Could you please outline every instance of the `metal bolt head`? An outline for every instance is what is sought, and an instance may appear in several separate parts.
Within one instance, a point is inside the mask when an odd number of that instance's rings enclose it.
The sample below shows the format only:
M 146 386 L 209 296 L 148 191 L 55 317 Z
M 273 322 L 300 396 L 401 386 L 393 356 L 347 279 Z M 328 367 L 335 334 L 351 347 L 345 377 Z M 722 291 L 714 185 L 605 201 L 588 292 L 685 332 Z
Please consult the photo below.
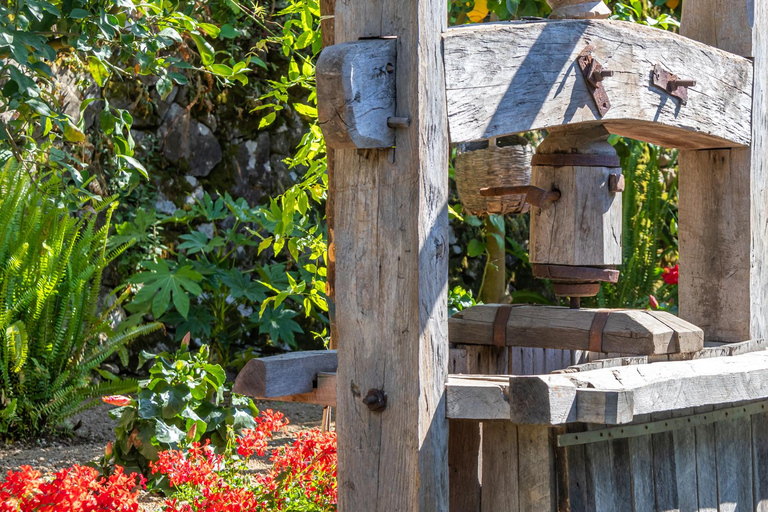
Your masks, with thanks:
M 622 193 L 625 189 L 625 179 L 623 174 L 611 174 L 609 177 L 609 189 L 611 193 Z
M 363 400 L 363 403 L 373 412 L 381 411 L 385 409 L 387 405 L 387 397 L 386 393 L 382 390 L 376 389 L 370 389 L 367 394 Z

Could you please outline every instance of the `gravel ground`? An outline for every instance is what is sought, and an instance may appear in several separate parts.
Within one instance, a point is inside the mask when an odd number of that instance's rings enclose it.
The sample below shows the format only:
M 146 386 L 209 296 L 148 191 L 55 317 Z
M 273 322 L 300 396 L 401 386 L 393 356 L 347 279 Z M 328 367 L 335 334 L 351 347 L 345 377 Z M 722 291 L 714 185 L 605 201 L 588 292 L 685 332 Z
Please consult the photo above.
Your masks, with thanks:
M 53 472 L 72 465 L 93 461 L 100 458 L 106 445 L 113 437 L 113 430 L 116 422 L 107 414 L 111 406 L 105 404 L 99 405 L 71 419 L 71 425 L 80 424 L 71 438 L 41 439 L 31 444 L 20 444 L 0 443 L 0 479 L 8 471 L 26 464 L 44 473 Z M 276 434 L 271 444 L 276 447 L 291 441 L 294 432 L 305 429 L 318 428 L 321 422 L 323 407 L 318 405 L 284 402 L 257 402 L 258 409 L 265 410 L 270 408 L 281 412 L 291 421 L 286 432 Z M 163 500 L 157 496 L 146 494 L 141 499 L 141 509 L 146 512 L 159 510 Z M 256 473 L 268 469 L 268 461 L 266 457 L 262 459 L 252 459 L 249 463 L 249 468 Z

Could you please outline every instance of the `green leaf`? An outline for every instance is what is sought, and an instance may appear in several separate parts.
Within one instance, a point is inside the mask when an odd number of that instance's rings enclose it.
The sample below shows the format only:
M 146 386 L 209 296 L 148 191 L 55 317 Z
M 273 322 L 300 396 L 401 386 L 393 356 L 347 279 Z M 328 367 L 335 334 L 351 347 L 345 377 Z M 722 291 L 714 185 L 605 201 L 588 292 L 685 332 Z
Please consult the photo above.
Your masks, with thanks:
M 268 114 L 268 115 L 261 119 L 258 128 L 260 130 L 270 125 L 274 122 L 276 118 L 276 112 L 272 112 Z
M 294 103 L 293 106 L 298 113 L 306 116 L 312 118 L 316 118 L 318 114 L 316 108 L 311 106 L 297 103 Z
M 204 232 L 196 231 L 185 235 L 181 235 L 179 238 L 186 241 L 179 245 L 179 249 L 182 249 L 186 251 L 188 255 L 194 254 L 200 252 L 207 253 L 213 250 L 214 248 L 224 246 L 225 242 L 223 238 L 216 236 L 209 240 L 207 235 Z
M 214 63 L 214 58 L 215 52 L 211 45 L 199 34 L 191 33 L 190 35 L 195 43 L 204 65 L 209 66 Z
M 468 245 L 467 251 L 468 257 L 476 257 L 482 255 L 486 250 L 486 244 L 476 239 L 472 239 Z
M 68 119 L 64 124 L 64 137 L 67 141 L 76 143 L 85 140 L 85 134 L 81 131 L 71 122 Z
M 160 96 L 163 101 L 169 96 L 173 89 L 173 84 L 171 80 L 168 76 L 162 76 L 157 82 L 155 87 Z
M 88 59 L 88 68 L 91 74 L 96 82 L 100 87 L 104 86 L 109 76 L 109 71 L 100 59 L 91 55 Z
M 226 77 L 230 77 L 233 73 L 233 69 L 227 65 L 221 64 L 213 64 L 211 67 L 211 71 L 216 74 Z
M 295 345 L 295 340 L 294 333 L 303 332 L 301 328 L 296 322 L 292 320 L 298 313 L 281 307 L 276 309 L 269 308 L 265 309 L 259 320 L 257 313 L 251 316 L 251 320 L 259 326 L 259 334 L 269 334 L 274 344 L 284 340 L 291 346 Z
M 132 157 L 124 154 L 121 154 L 116 157 L 126 161 L 130 166 L 136 170 L 146 179 L 148 179 L 148 172 L 146 169 L 139 161 Z
M 175 446 L 185 438 L 186 434 L 177 427 L 173 425 L 168 425 L 158 418 L 155 425 L 155 437 L 157 442 L 170 445 Z
M 198 23 L 198 28 L 203 30 L 205 33 L 214 38 L 218 37 L 221 30 L 215 25 L 207 23 Z
M 6 344 L 6 349 L 9 359 L 12 364 L 12 371 L 16 373 L 20 371 L 26 360 L 28 349 L 28 337 L 26 327 L 24 321 L 18 320 L 6 328 L 5 334 Z
M 144 285 L 134 298 L 134 302 L 139 303 L 152 302 L 152 315 L 158 318 L 167 310 L 172 300 L 177 311 L 186 319 L 189 309 L 189 295 L 198 296 L 203 292 L 198 283 L 203 279 L 203 275 L 194 270 L 190 264 L 172 270 L 164 259 L 157 262 L 145 262 L 141 265 L 151 272 L 142 272 L 133 276 L 129 281 L 133 283 L 140 283 Z
M 226 24 L 221 27 L 219 34 L 221 38 L 229 39 L 233 39 L 239 36 L 240 34 L 231 24 Z
M 74 19 L 81 19 L 86 18 L 92 14 L 84 9 L 76 8 L 69 13 L 68 17 Z

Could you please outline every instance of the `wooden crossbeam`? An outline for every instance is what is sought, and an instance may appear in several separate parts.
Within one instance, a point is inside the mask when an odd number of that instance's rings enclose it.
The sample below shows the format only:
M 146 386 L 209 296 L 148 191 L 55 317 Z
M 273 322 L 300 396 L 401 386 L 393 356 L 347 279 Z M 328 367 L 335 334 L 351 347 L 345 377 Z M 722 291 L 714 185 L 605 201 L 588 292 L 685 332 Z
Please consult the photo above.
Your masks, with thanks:
M 238 374 L 232 391 L 236 393 L 258 398 L 268 398 L 275 399 L 283 396 L 310 393 L 315 389 L 316 376 L 322 372 L 335 372 L 338 364 L 336 350 L 323 350 L 321 351 L 312 351 L 296 352 L 261 358 L 251 359 Z
M 449 377 L 447 384 L 447 409 L 449 417 L 455 419 L 495 420 L 506 419 L 521 424 L 554 425 L 577 422 L 604 424 L 624 424 L 632 421 L 635 416 L 698 407 L 768 399 L 768 350 L 738 356 L 658 363 L 596 370 L 573 374 L 522 376 L 500 377 Z
M 448 118 L 451 142 L 457 143 L 570 124 L 601 123 L 612 133 L 671 147 L 690 149 L 741 147 L 750 145 L 753 77 L 752 61 L 662 30 L 621 21 L 599 20 L 553 20 L 545 22 L 515 22 L 473 25 L 449 29 L 443 36 Z M 389 148 L 395 143 L 392 119 L 395 115 L 396 52 L 397 42 L 393 39 L 352 41 L 325 50 L 318 63 L 317 72 L 320 122 L 330 148 Z M 611 105 L 609 110 L 601 116 L 576 59 L 589 44 L 594 58 L 613 74 L 602 82 Z M 696 81 L 696 85 L 689 87 L 687 103 L 652 84 L 656 65 L 682 79 Z
M 752 64 L 749 60 L 662 30 L 620 21 L 600 20 L 566 20 L 541 23 L 517 23 L 487 24 L 450 29 L 444 36 L 444 46 L 450 135 L 453 143 L 469 141 L 567 124 L 603 122 L 611 133 L 670 147 L 695 148 L 746 146 L 751 140 Z M 587 45 L 594 46 L 592 55 L 614 75 L 602 81 L 612 106 L 604 116 L 600 115 L 576 60 Z M 696 85 L 689 88 L 687 104 L 652 85 L 652 71 L 656 63 L 685 79 L 695 80 Z

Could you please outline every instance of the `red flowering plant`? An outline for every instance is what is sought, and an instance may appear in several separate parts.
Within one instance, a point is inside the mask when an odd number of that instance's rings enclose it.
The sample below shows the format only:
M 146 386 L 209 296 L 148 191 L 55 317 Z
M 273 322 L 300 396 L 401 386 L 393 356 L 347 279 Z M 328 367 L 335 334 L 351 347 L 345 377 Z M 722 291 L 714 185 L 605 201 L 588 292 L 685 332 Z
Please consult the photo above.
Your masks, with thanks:
M 240 511 L 249 512 L 282 511 L 287 512 L 323 512 L 335 510 L 337 497 L 336 480 L 336 433 L 316 430 L 298 432 L 292 444 L 271 450 L 270 459 L 272 466 L 266 473 L 252 477 L 248 476 L 247 460 L 254 455 L 264 457 L 269 451 L 268 446 L 275 432 L 282 430 L 289 423 L 281 414 L 266 410 L 255 420 L 256 428 L 244 430 L 238 437 L 232 434 L 225 453 L 216 454 L 207 443 L 192 442 L 186 449 L 161 451 L 157 461 L 152 463 L 152 472 L 166 476 L 174 492 L 165 500 L 164 512 Z
M 144 488 L 144 478 L 133 473 L 126 475 L 122 467 L 117 466 L 109 477 L 101 477 L 95 468 L 75 465 L 46 477 L 29 466 L 23 466 L 17 471 L 8 471 L 5 479 L 0 484 L 0 512 L 138 512 L 138 495 L 140 490 Z
M 656 270 L 656 275 L 662 278 L 663 283 L 656 291 L 656 293 L 649 296 L 649 301 L 651 309 L 668 311 L 677 314 L 678 306 L 677 307 L 679 274 L 679 264 L 673 266 L 658 268 Z

